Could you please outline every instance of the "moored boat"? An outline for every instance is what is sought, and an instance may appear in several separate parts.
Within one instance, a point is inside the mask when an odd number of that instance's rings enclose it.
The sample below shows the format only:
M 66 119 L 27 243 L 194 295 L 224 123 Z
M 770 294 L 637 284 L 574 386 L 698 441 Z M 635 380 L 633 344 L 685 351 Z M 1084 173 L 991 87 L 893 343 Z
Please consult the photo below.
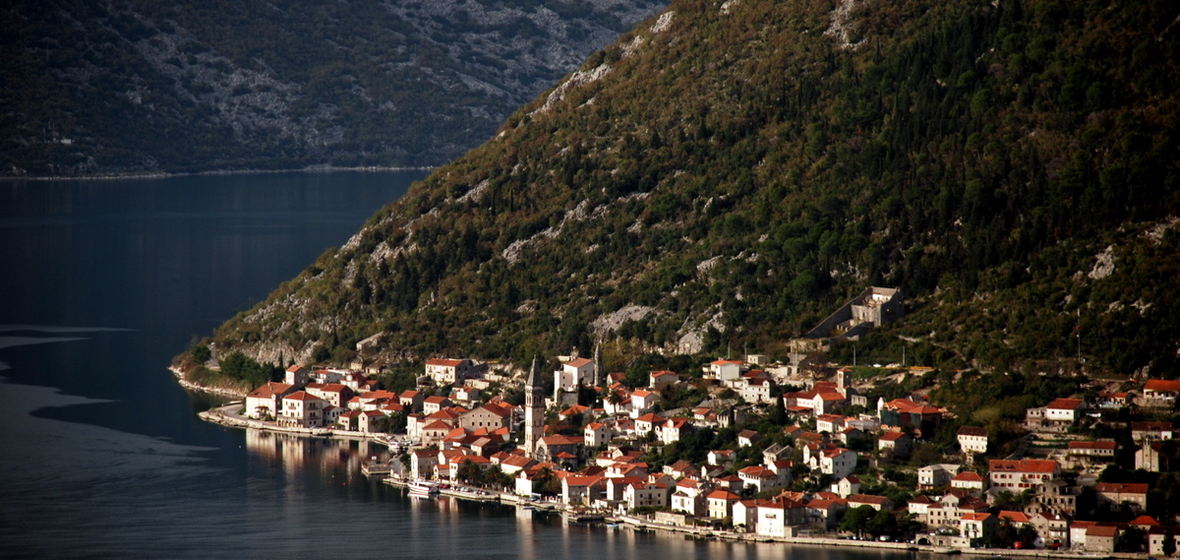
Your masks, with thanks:
M 438 496 L 439 492 L 439 486 L 437 483 L 423 480 L 413 480 L 408 486 L 410 496 L 426 498 L 433 498 Z

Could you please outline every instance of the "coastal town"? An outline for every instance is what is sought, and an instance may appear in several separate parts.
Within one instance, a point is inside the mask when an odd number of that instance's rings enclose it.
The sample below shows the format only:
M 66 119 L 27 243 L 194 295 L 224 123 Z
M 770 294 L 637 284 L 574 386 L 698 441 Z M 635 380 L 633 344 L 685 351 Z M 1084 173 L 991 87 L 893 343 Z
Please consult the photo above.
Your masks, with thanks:
M 464 488 L 468 496 L 560 510 L 585 518 L 723 537 L 794 542 L 830 538 L 861 546 L 924 547 L 937 552 L 1016 552 L 1102 557 L 1116 554 L 1174 556 L 1178 547 L 1173 490 L 1145 481 L 1180 467 L 1174 421 L 1180 381 L 1153 379 L 1083 380 L 1074 393 L 1053 395 L 1025 410 L 1022 424 L 1000 432 L 979 413 L 963 419 L 932 397 L 929 387 L 886 398 L 879 393 L 882 375 L 891 383 L 931 376 L 930 368 L 893 364 L 870 368 L 813 362 L 805 357 L 837 337 L 855 336 L 904 313 L 897 291 L 873 287 L 793 345 L 798 351 L 780 362 L 758 354 L 708 361 L 689 371 L 652 370 L 637 384 L 635 375 L 601 371 L 601 349 L 593 357 L 559 356 L 550 372 L 536 358 L 527 369 L 472 359 L 436 358 L 427 360 L 414 388 L 394 393 L 380 388 L 373 365 L 360 362 L 344 367 L 287 367 L 283 380 L 259 385 L 240 402 L 203 416 L 212 421 L 305 435 L 372 438 L 391 447 L 389 464 L 368 466 L 393 483 L 430 498 L 442 487 Z

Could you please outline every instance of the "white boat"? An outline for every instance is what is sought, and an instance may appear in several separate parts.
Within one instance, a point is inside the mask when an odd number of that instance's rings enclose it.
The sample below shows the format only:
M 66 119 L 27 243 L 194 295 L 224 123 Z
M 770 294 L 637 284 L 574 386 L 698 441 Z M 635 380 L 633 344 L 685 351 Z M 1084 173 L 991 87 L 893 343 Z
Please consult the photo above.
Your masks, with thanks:
M 421 480 L 414 480 L 408 485 L 409 489 L 409 495 L 412 496 L 426 498 L 433 498 L 438 496 L 439 492 L 439 487 L 438 483 Z

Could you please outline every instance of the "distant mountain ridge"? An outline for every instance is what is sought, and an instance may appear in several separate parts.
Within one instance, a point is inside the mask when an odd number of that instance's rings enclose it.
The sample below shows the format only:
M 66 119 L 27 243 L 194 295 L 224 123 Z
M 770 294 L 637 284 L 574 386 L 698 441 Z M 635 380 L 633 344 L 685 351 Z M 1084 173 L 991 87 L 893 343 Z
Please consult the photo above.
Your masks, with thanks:
M 313 165 L 358 166 L 430 166 L 444 164 L 485 140 L 507 115 L 631 26 L 664 5 L 655 1 L 432 0 L 424 1 L 217 0 L 170 3 L 139 0 L 18 2 L 4 9 L 0 99 L 0 175 L 85 175 L 151 172 L 291 168 Z
M 676 0 L 666 12 L 645 21 L 510 117 L 492 140 L 432 174 L 403 199 L 379 211 L 354 237 L 213 334 L 219 353 L 240 350 L 261 361 L 339 362 L 355 357 L 357 341 L 368 340 L 365 359 L 416 359 L 440 355 L 515 359 L 605 348 L 608 370 L 641 353 L 715 355 L 749 349 L 783 358 L 789 342 L 869 285 L 902 288 L 910 308 L 903 320 L 873 331 L 858 343 L 861 359 L 917 363 L 950 368 L 967 367 L 1176 375 L 1180 346 L 1180 226 L 1180 158 L 1180 27 L 1168 2 L 1121 4 L 1043 0 L 858 1 Z M 834 347 L 830 359 L 852 361 L 853 347 Z

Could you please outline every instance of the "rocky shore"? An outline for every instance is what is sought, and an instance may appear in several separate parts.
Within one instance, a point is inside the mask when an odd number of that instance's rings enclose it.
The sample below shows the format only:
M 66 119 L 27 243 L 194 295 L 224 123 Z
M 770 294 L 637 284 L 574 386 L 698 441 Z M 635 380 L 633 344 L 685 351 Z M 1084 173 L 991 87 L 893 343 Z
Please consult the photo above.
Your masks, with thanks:
M 210 386 L 199 384 L 189 380 L 183 371 L 175 367 L 169 367 L 179 385 L 188 390 L 206 393 L 229 398 L 242 399 L 248 394 L 248 390 L 237 386 Z

